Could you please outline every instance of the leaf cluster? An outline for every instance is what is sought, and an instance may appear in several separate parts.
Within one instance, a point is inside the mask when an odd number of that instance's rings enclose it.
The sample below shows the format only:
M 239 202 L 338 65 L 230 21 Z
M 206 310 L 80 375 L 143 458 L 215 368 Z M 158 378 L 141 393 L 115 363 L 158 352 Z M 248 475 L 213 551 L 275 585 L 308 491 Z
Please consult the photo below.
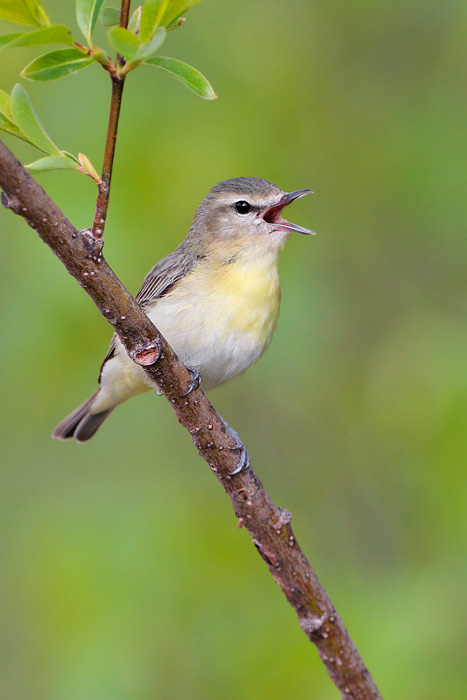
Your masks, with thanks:
M 66 151 L 59 149 L 47 133 L 40 121 L 23 86 L 17 83 L 12 91 L 11 96 L 0 89 L 0 129 L 23 140 L 48 155 L 26 166 L 30 171 L 39 172 L 60 169 L 76 170 L 91 177 L 98 183 L 99 177 L 88 158 L 82 154 L 77 157 Z
M 21 72 L 21 77 L 35 81 L 45 81 L 63 78 L 91 65 L 99 65 L 107 71 L 114 80 L 123 80 L 127 74 L 142 65 L 153 66 L 175 77 L 203 99 L 215 99 L 216 95 L 206 78 L 195 68 L 175 58 L 156 56 L 168 33 L 184 23 L 182 15 L 201 0 L 147 0 L 133 12 L 127 27 L 120 26 L 121 12 L 116 8 L 103 6 L 105 0 L 76 0 L 76 18 L 78 27 L 85 40 L 85 45 L 75 40 L 71 29 L 65 25 L 52 23 L 39 0 L 0 0 L 0 19 L 31 27 L 31 30 L 0 35 L 0 51 L 28 46 L 63 45 L 34 58 Z M 47 134 L 38 117 L 24 88 L 17 84 L 10 95 L 0 91 L 0 129 L 25 141 L 45 152 L 47 156 L 27 166 L 30 170 L 73 169 L 99 180 L 96 172 L 89 160 L 81 154 L 77 157 L 58 148 Z M 92 40 L 98 19 L 107 29 L 107 41 L 116 54 L 113 58 L 106 49 L 96 45 Z

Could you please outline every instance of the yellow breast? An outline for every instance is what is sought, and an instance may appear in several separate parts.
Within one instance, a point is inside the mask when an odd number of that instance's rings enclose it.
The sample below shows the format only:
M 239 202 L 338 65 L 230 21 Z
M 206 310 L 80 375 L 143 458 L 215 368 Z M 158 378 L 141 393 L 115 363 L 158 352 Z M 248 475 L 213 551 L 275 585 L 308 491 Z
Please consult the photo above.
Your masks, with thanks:
M 222 307 L 228 310 L 229 321 L 227 325 L 232 329 L 255 334 L 263 342 L 269 342 L 277 325 L 280 302 L 280 287 L 276 264 L 260 259 L 241 259 L 220 265 L 215 268 L 213 276 L 213 285 L 219 298 L 226 300 Z
M 200 260 L 192 272 L 166 295 L 155 301 L 154 305 L 147 313 L 175 350 L 181 361 L 199 370 L 202 378 L 202 387 L 207 390 L 238 376 L 259 359 L 270 343 L 278 322 L 280 299 L 280 289 L 277 268 L 277 256 L 267 255 L 263 253 L 218 258 L 210 256 Z M 145 383 L 146 377 L 142 371 L 137 391 L 148 389 Z M 120 361 L 136 368 L 123 351 Z M 135 393 L 133 377 L 125 377 L 126 384 L 131 384 L 131 390 Z

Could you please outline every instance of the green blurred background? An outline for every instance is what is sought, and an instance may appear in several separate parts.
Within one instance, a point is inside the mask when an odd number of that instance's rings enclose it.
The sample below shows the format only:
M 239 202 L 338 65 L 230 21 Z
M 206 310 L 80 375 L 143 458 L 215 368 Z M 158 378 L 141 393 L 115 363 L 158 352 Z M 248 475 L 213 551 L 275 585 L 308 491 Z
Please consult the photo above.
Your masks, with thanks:
M 316 238 L 292 237 L 281 258 L 283 301 L 279 327 L 270 351 L 243 378 L 210 394 L 215 405 L 244 438 L 254 466 L 274 500 L 294 513 L 294 530 L 349 629 L 385 697 L 436 700 L 460 699 L 465 681 L 465 470 L 467 434 L 465 232 L 462 228 L 465 199 L 461 146 L 465 125 L 462 83 L 466 20 L 465 3 L 439 0 L 377 3 L 315 0 L 208 2 L 192 9 L 183 28 L 171 34 L 162 52 L 196 65 L 211 81 L 220 99 L 206 103 L 160 72 L 145 67 L 130 75 L 125 91 L 105 249 L 107 258 L 128 288 L 136 293 L 148 268 L 180 242 L 201 199 L 217 181 L 242 174 L 268 178 L 286 190 L 313 187 L 315 194 L 295 204 L 291 219 L 318 232 Z M 0 211 L 2 262 L 1 432 L 3 463 L 1 491 L 1 696 L 9 700 L 304 699 L 335 700 L 337 692 L 245 532 L 237 529 L 230 503 L 163 399 L 147 393 L 120 407 L 92 442 L 83 446 L 52 441 L 49 434 L 58 421 L 94 390 L 97 372 L 111 333 L 87 297 L 33 232 L 9 212 Z M 23 81 L 49 132 L 62 149 L 85 152 L 100 169 L 109 103 L 109 82 L 104 72 L 93 66 L 65 80 L 40 85 Z M 78 228 L 91 223 L 95 196 L 93 182 L 73 173 L 48 173 L 38 178 Z M 2 55 L 2 89 L 10 91 L 24 65 L 42 50 L 16 49 Z M 73 23 L 74 2 L 45 1 L 52 20 Z M 39 157 L 27 144 L 4 138 L 24 163 Z

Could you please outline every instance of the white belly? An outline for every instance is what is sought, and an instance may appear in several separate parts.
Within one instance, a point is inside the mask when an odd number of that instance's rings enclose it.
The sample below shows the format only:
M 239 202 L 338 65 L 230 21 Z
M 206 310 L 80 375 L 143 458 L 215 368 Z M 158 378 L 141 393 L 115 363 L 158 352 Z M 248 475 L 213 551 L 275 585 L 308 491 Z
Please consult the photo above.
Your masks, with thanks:
M 182 293 L 172 293 L 157 300 L 152 308 L 146 309 L 146 313 L 167 340 L 183 363 L 199 371 L 201 376 L 201 388 L 206 391 L 241 374 L 258 359 L 270 343 L 277 324 L 279 305 L 279 284 L 276 270 L 269 284 L 261 286 L 259 295 L 239 294 L 238 286 L 222 284 L 218 294 L 206 293 L 194 279 L 194 285 L 186 285 Z M 106 410 L 134 395 L 154 388 L 154 384 L 140 367 L 131 361 L 121 343 L 117 338 L 115 356 L 105 363 L 101 377 L 101 389 L 92 407 L 93 414 Z

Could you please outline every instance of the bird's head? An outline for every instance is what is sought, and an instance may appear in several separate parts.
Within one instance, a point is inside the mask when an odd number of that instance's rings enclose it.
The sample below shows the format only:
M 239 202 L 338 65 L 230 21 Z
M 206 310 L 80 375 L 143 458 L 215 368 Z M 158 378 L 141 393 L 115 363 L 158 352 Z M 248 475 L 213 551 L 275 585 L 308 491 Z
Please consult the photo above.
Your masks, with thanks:
M 313 232 L 298 225 L 289 222 L 282 217 L 282 209 L 297 199 L 313 191 L 306 189 L 286 193 L 272 183 L 264 179 L 248 177 L 240 177 L 220 182 L 211 189 L 198 208 L 191 230 L 192 234 L 202 237 L 207 245 L 229 245 L 266 248 L 277 252 L 282 249 L 291 231 L 313 236 Z

